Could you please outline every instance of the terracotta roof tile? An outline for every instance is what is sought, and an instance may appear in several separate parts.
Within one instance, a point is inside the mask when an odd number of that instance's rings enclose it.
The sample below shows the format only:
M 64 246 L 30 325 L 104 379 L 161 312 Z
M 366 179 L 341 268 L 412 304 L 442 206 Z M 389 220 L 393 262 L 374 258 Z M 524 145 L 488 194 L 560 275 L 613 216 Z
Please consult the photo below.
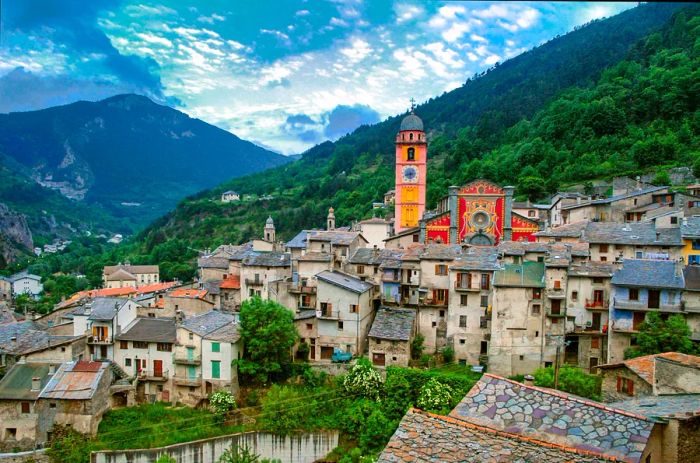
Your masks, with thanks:
M 222 281 L 219 287 L 222 289 L 240 289 L 240 276 L 238 275 L 229 275 L 227 278 Z

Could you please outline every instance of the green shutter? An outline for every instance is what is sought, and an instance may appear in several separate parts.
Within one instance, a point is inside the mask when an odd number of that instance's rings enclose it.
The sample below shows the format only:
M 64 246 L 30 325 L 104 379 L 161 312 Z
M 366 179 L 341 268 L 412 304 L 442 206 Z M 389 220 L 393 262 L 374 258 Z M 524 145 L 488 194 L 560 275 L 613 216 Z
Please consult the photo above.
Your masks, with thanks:
M 220 343 L 218 342 L 211 342 L 212 352 L 220 352 Z
M 221 378 L 220 377 L 220 361 L 213 361 L 211 362 L 212 370 L 212 378 L 217 379 Z

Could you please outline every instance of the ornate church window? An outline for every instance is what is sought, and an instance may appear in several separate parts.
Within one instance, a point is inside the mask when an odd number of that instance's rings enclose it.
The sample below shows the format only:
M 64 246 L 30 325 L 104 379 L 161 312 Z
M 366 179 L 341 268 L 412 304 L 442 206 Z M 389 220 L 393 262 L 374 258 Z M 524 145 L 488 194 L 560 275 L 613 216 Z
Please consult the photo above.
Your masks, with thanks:
M 415 150 L 413 147 L 409 147 L 407 151 L 407 159 L 410 161 L 414 161 L 415 159 Z M 412 133 L 411 136 L 412 138 Z
M 413 133 L 409 133 L 409 140 L 413 140 Z

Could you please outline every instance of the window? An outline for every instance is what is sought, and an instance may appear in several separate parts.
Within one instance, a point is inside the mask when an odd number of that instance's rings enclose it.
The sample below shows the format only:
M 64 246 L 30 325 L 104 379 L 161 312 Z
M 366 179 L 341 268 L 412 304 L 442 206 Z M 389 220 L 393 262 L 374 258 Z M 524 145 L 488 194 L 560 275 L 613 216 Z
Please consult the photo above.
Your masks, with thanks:
M 365 272 L 365 270 L 364 265 L 357 265 L 356 269 L 358 274 L 364 274 Z
M 546 361 L 544 362 L 545 368 L 553 367 L 551 366 L 553 365 L 551 361 Z
M 128 341 L 122 341 L 124 340 L 120 341 L 120 349 L 128 349 Z
M 600 338 L 596 337 L 593 337 L 591 340 L 591 348 L 596 348 L 594 349 L 600 348 Z
M 524 355 L 519 355 L 519 360 L 522 361 L 524 360 Z
M 487 354 L 488 350 L 488 342 L 486 341 L 481 341 L 480 346 L 480 354 L 485 355 L 483 354 Z
M 350 304 L 349 309 L 351 314 L 352 313 L 358 313 L 359 310 L 358 305 L 354 304 Z
M 539 330 L 536 330 L 535 333 L 535 337 L 538 338 L 539 336 Z
M 640 259 L 644 258 L 643 257 L 643 252 L 641 251 L 636 251 L 635 254 L 635 258 Z
M 578 299 L 578 291 L 572 291 L 571 296 L 572 301 L 577 301 Z
M 600 259 L 601 262 L 607 262 L 607 257 L 605 256 L 601 256 Z
M 29 414 L 30 412 L 30 403 L 28 402 L 21 402 L 21 413 L 24 414 Z
M 166 352 L 171 352 L 172 350 L 172 344 L 168 343 L 157 343 L 157 351 Z
M 440 318 L 444 318 L 445 314 L 445 311 L 444 310 L 440 310 L 439 312 L 439 316 Z
M 443 305 L 447 303 L 447 299 L 448 291 L 445 289 L 434 289 L 433 292 L 434 303 L 438 305 Z
M 414 161 L 415 159 L 415 150 L 413 147 L 409 147 L 407 151 L 407 160 L 410 161 Z M 410 136 L 412 140 L 412 133 Z
M 412 236 L 413 240 L 414 243 L 418 243 L 420 239 L 419 234 L 415 234 Z
M 130 367 L 132 366 L 132 362 L 131 358 L 125 358 L 125 365 L 126 367 Z
M 14 440 L 16 439 L 17 429 L 15 428 L 6 428 L 6 439 Z
M 535 217 L 535 211 L 533 210 L 529 210 L 528 213 L 528 217 Z
M 561 280 L 554 280 L 554 289 L 561 289 Z
M 190 332 L 188 336 L 189 338 L 189 340 L 193 340 L 194 336 L 193 337 L 193 333 Z
M 539 288 L 533 288 L 532 293 L 532 299 L 536 300 L 540 300 L 541 298 L 541 289 Z
M 607 253 L 608 251 L 608 244 L 600 244 L 599 247 L 599 252 L 602 253 Z
M 483 295 L 481 296 L 480 307 L 488 307 L 488 295 Z
M 133 348 L 138 349 L 147 349 L 148 347 L 148 342 L 142 341 L 133 341 Z
M 51 402 L 49 405 L 50 408 L 55 409 L 57 405 L 56 404 L 55 402 Z
M 306 328 L 307 330 L 311 330 L 313 329 L 313 325 L 310 323 L 306 323 Z
M 467 316 L 465 315 L 460 315 L 459 318 L 459 327 L 462 328 L 466 328 L 467 326 Z
M 634 396 L 634 383 L 631 379 L 622 377 L 623 376 L 617 376 L 617 392 L 623 393 L 630 396 Z
M 535 315 L 539 315 L 541 312 L 541 305 L 539 304 L 533 304 L 532 307 L 532 314 Z
M 211 345 L 211 352 L 220 352 L 220 343 L 218 342 L 212 342 Z
M 215 379 L 219 379 L 221 375 L 220 370 L 221 362 L 217 360 L 212 360 L 211 362 L 212 378 Z
M 465 294 L 464 294 L 460 296 L 460 305 L 463 306 L 467 306 L 468 298 L 469 297 Z
M 490 288 L 490 274 L 481 274 L 481 289 L 484 290 L 489 290 Z
M 599 277 L 594 277 L 593 279 L 593 283 L 596 284 L 602 284 L 603 282 L 603 278 Z
M 677 217 L 674 216 L 670 218 L 670 223 L 674 225 L 678 224 L 678 217 Z
M 343 321 L 338 321 L 337 325 L 337 329 L 340 331 L 341 331 L 345 328 L 344 327 Z
M 639 292 L 637 288 L 629 288 L 629 294 L 628 299 L 631 301 L 638 301 L 639 299 Z
M 460 339 L 460 344 L 463 345 L 465 344 L 466 340 L 464 339 Z
M 435 265 L 435 275 L 447 275 L 447 265 L 442 264 L 439 264 Z

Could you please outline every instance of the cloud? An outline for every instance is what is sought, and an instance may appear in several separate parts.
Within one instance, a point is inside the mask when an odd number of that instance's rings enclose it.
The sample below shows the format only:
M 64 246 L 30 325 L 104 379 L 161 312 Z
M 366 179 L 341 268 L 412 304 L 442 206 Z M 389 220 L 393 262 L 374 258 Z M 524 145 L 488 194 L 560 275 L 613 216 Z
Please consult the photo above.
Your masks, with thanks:
M 425 10 L 422 6 L 410 4 L 405 4 L 401 3 L 396 5 L 395 3 L 394 10 L 396 17 L 396 23 L 401 24 L 408 22 L 425 14 Z
M 335 139 L 353 131 L 358 127 L 364 124 L 373 124 L 380 121 L 380 114 L 369 106 L 359 105 L 349 106 L 343 105 L 339 105 L 327 114 L 328 122 L 324 130 L 324 135 L 330 139 Z
M 170 48 L 173 46 L 173 43 L 169 40 L 163 37 L 162 37 L 147 33 L 136 33 L 135 35 L 145 41 L 151 44 L 155 44 L 164 46 Z
M 373 50 L 368 42 L 362 39 L 358 38 L 354 38 L 351 42 L 351 46 L 349 47 L 340 49 L 340 53 L 347 57 L 351 62 L 356 63 L 362 60 L 366 57 L 371 54 Z
M 225 21 L 226 17 L 214 13 L 213 15 L 207 16 L 203 15 L 198 17 L 197 21 L 209 24 L 213 24 L 217 22 Z

